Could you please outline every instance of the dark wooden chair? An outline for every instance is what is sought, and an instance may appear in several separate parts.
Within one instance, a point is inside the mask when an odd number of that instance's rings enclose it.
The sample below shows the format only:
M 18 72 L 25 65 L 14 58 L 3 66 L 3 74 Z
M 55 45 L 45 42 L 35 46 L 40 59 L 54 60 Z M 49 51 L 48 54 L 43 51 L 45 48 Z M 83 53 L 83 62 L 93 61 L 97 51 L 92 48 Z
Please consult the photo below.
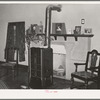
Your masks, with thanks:
M 18 77 L 18 55 L 19 49 L 17 48 L 6 48 L 5 51 L 5 56 L 6 62 L 1 64 L 0 67 L 6 69 L 7 71 L 7 73 L 2 76 L 8 75 L 10 71 L 8 70 L 11 70 L 13 76 L 12 76 L 14 80 L 16 74 Z M 14 54 L 14 59 L 12 60 L 9 58 L 7 58 L 12 56 L 10 54 L 9 56 L 9 51 L 12 52 L 13 50 Z
M 99 54 L 97 50 L 92 50 L 90 53 L 90 50 L 87 54 L 86 63 L 74 63 L 75 67 L 76 67 L 75 72 L 71 73 L 71 88 L 70 86 L 71 89 L 74 88 L 74 78 L 76 78 L 83 81 L 85 84 L 84 85 L 86 90 L 88 88 L 88 84 L 91 80 L 92 81 L 97 83 L 97 88 L 100 88 L 100 83 L 99 85 L 100 81 L 100 52 Z M 78 71 L 78 66 L 80 65 L 85 65 L 85 70 L 83 71 Z

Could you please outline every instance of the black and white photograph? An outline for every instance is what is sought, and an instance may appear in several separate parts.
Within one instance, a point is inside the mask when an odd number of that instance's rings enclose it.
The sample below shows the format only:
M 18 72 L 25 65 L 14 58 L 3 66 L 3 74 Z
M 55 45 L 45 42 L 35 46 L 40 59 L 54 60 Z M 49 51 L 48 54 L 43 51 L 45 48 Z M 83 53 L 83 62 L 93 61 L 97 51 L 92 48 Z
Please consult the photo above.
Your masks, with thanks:
M 66 34 L 66 27 L 65 23 L 52 23 L 52 34 Z
M 75 26 L 74 34 L 81 34 L 81 26 Z
M 87 93 L 84 91 L 92 91 L 96 90 L 96 91 L 100 89 L 100 47 L 99 43 L 100 37 L 100 2 L 91 2 L 93 1 L 85 2 L 87 1 L 79 2 L 80 1 L 72 2 L 57 1 L 53 2 L 52 1 L 48 2 L 31 2 L 25 1 L 19 2 L 21 1 L 11 2 L 12 1 L 6 2 L 0 2 L 0 89 L 2 92 L 1 94 L 5 94 L 5 91 L 9 90 L 11 95 L 9 97 L 13 96 L 18 95 L 23 95 L 26 100 L 28 98 L 26 94 L 30 96 L 29 98 L 35 97 L 41 98 L 43 93 L 47 94 L 43 97 L 51 96 L 49 97 L 53 99 L 53 95 L 58 98 L 65 97 L 70 98 L 74 98 L 75 95 L 79 99 L 81 96 L 86 97 L 82 94 Z M 92 98 L 95 94 L 97 98 L 100 97 L 96 94 L 92 93 L 90 97 Z M 67 33 L 69 29 L 72 33 L 68 34 Z M 22 90 L 25 94 L 21 94 Z M 59 95 L 63 92 L 63 96 Z M 71 91 L 73 96 L 70 95 Z M 78 94 L 77 91 L 81 91 Z M 13 92 L 13 95 L 11 94 L 10 92 Z M 8 98 L 5 95 L 4 98 Z
M 91 34 L 92 34 L 92 28 L 85 28 L 84 31 L 84 33 Z

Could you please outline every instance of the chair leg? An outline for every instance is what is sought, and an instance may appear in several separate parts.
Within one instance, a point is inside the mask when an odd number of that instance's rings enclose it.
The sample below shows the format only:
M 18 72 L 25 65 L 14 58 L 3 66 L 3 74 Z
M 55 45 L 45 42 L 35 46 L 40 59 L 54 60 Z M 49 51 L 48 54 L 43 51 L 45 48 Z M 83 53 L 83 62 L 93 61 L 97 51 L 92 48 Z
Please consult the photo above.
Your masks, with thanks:
M 85 81 L 85 89 L 89 88 L 88 87 L 88 81 Z
M 97 84 L 97 89 L 100 89 L 100 79 L 98 79 Z
M 74 79 L 75 78 L 71 77 L 71 85 L 70 89 L 73 89 Z
M 6 75 L 7 74 L 8 75 L 9 70 L 7 69 Z
M 19 68 L 17 64 L 17 78 L 19 74 Z
M 18 79 L 18 73 L 19 75 L 18 70 L 18 69 L 17 67 L 15 72 L 15 68 L 12 69 L 13 80 L 15 80 L 16 75 Z
M 12 75 L 13 81 L 15 78 L 15 71 L 16 70 L 12 69 Z

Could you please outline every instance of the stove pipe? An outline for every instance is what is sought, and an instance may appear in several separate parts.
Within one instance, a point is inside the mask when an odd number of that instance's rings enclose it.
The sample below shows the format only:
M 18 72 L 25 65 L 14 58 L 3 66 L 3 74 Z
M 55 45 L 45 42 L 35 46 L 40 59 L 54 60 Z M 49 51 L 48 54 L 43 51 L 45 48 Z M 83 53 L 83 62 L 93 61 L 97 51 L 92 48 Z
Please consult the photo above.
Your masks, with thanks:
M 51 11 L 56 11 L 60 12 L 61 10 L 61 5 L 55 5 L 57 6 L 53 5 L 49 5 L 49 7 L 48 5 L 46 9 L 45 20 L 45 46 L 49 46 L 47 47 L 50 48 L 50 41 L 51 27 Z

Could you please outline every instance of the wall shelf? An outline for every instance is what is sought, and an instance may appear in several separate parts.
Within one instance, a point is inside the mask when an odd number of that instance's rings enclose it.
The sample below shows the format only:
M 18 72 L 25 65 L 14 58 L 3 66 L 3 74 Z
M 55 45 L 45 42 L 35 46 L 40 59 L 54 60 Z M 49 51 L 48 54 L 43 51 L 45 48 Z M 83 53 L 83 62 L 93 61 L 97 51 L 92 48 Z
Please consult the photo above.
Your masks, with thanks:
M 50 34 L 51 37 L 52 35 L 55 39 L 56 41 L 57 39 L 57 37 L 64 37 L 65 42 L 67 39 L 67 37 L 74 37 L 76 42 L 78 39 L 78 37 L 93 37 L 95 35 L 91 34 Z M 40 35 L 46 35 L 44 34 L 37 34 Z
M 93 37 L 95 35 L 91 34 L 51 34 L 52 37 L 53 35 L 56 41 L 57 39 L 58 36 L 62 37 L 60 36 L 64 37 L 65 40 L 67 40 L 67 37 L 74 37 L 76 42 L 78 39 L 78 37 Z

